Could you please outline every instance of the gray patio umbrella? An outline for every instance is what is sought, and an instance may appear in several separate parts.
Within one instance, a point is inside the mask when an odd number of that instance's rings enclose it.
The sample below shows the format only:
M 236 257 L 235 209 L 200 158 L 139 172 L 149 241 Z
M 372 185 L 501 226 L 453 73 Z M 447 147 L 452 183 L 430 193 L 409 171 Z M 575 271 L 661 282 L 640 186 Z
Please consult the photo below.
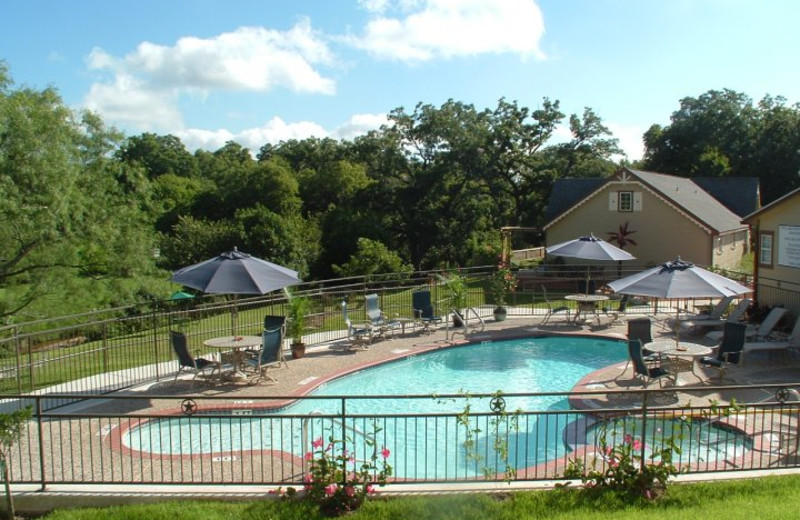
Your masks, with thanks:
M 626 261 L 636 259 L 633 255 L 603 240 L 596 237 L 591 233 L 588 235 L 579 237 L 579 238 L 557 244 L 546 248 L 546 253 L 550 255 L 587 260 L 608 261 Z M 590 270 L 587 265 L 586 291 L 588 292 L 590 277 Z
M 741 295 L 752 292 L 751 289 L 733 280 L 696 266 L 692 263 L 678 259 L 627 277 L 608 283 L 611 289 L 620 294 L 668 299 L 701 298 L 718 298 Z M 678 338 L 676 329 L 676 342 Z
M 173 273 L 171 281 L 211 294 L 230 294 L 235 296 L 242 294 L 253 295 L 266 293 L 300 283 L 297 272 L 239 251 L 235 250 L 223 253 L 216 257 L 181 269 Z M 236 306 L 232 311 L 232 333 L 236 335 Z
M 234 250 L 221 254 L 214 258 L 186 267 L 174 272 L 171 281 L 211 294 L 264 294 L 268 292 L 300 283 L 297 272 L 239 251 L 235 247 Z
M 668 299 L 689 298 L 712 298 L 742 295 L 753 290 L 733 280 L 696 266 L 692 263 L 679 259 L 665 263 L 653 268 L 609 283 L 608 286 L 617 293 L 633 295 Z

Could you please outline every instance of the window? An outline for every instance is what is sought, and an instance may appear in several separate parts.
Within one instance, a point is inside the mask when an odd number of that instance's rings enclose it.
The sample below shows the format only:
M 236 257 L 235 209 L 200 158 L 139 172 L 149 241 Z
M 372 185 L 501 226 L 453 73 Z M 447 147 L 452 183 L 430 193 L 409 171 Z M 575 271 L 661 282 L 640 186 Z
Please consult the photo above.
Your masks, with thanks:
M 773 232 L 761 232 L 759 240 L 759 264 L 765 266 L 772 267 L 773 261 Z
M 619 192 L 618 195 L 619 199 L 618 206 L 618 211 L 623 212 L 629 212 L 633 211 L 633 192 Z

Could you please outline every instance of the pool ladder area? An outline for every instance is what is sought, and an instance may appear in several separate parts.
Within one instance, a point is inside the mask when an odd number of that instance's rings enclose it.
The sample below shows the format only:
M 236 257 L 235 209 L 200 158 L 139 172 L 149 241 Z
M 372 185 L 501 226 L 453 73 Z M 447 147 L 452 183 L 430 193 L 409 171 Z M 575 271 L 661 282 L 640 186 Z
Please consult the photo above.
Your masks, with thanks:
M 375 441 L 375 437 L 351 426 L 347 426 L 342 420 L 335 418 L 331 418 L 332 425 L 337 425 L 342 428 L 343 433 L 351 432 L 356 436 L 365 439 L 367 446 L 372 446 L 373 451 L 369 460 L 365 459 L 355 459 L 356 462 L 371 462 L 377 457 L 378 451 L 377 443 Z M 301 433 L 301 445 L 304 450 L 311 446 L 311 440 L 309 434 L 309 425 L 312 420 L 319 416 L 324 415 L 320 412 L 311 412 L 308 417 L 303 418 Z M 304 470 L 304 475 L 308 474 L 311 461 L 307 461 Z

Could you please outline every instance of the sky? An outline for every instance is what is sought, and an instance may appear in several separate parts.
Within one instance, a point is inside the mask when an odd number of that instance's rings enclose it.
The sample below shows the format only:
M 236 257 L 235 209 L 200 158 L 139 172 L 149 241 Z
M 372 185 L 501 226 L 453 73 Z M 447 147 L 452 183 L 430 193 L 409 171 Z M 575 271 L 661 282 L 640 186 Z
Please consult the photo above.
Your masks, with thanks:
M 475 106 L 477 110 L 494 109 L 501 98 L 537 110 L 544 99 L 559 100 L 561 111 L 570 116 L 591 108 L 618 139 L 629 160 L 640 159 L 643 152 L 642 135 L 652 124 L 667 125 L 683 97 L 697 97 L 711 90 L 730 89 L 748 95 L 755 103 L 766 95 L 785 97 L 790 104 L 800 101 L 800 29 L 800 2 L 789 0 L 297 0 L 137 0 L 0 0 L 0 60 L 5 62 L 16 87 L 57 88 L 65 103 L 76 110 L 88 109 L 100 114 L 106 123 L 132 136 L 148 132 L 177 135 L 189 150 L 215 150 L 232 140 L 256 152 L 263 144 L 310 137 L 350 139 L 386 123 L 386 115 L 400 106 L 410 113 L 419 102 L 438 107 L 450 99 Z M 553 142 L 570 138 L 566 126 L 558 128 Z

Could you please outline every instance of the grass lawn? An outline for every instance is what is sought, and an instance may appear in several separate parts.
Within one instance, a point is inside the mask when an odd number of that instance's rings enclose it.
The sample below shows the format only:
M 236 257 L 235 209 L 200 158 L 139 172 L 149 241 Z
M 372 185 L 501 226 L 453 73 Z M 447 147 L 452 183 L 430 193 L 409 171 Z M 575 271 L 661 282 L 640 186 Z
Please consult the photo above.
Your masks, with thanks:
M 418 520 L 452 518 L 463 520 L 506 519 L 510 520 L 531 519 L 565 520 L 569 519 L 660 520 L 697 520 L 782 519 L 797 518 L 800 513 L 800 474 L 743 480 L 692 484 L 672 484 L 666 495 L 657 501 L 631 500 L 605 493 L 599 494 L 573 489 L 569 490 L 518 492 L 498 495 L 476 494 L 380 498 L 369 501 L 353 514 L 346 516 L 351 519 L 411 519 Z M 262 519 L 299 520 L 323 518 L 314 505 L 306 502 L 265 500 L 254 502 L 191 501 L 167 502 L 150 505 L 56 511 L 47 516 L 47 520 L 99 520 L 158 519 L 181 520 Z

